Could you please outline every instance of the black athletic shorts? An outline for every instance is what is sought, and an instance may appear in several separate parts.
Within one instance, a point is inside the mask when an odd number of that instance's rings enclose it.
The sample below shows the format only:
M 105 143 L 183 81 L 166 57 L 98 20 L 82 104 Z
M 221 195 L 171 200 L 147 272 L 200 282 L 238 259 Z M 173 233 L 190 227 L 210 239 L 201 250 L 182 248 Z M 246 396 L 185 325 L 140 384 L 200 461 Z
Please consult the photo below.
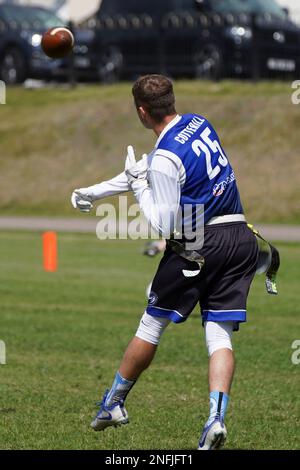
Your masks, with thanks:
M 255 273 L 258 259 L 258 244 L 255 236 L 245 222 L 235 222 L 205 226 L 204 231 L 204 243 L 202 249 L 198 251 L 204 257 L 205 263 L 200 271 L 198 263 L 187 260 L 176 254 L 168 244 L 153 281 L 146 312 L 151 315 L 158 317 L 165 317 L 176 323 L 180 323 L 186 320 L 199 301 L 203 321 L 234 321 L 237 330 L 239 322 L 246 322 L 246 303 L 249 289 Z

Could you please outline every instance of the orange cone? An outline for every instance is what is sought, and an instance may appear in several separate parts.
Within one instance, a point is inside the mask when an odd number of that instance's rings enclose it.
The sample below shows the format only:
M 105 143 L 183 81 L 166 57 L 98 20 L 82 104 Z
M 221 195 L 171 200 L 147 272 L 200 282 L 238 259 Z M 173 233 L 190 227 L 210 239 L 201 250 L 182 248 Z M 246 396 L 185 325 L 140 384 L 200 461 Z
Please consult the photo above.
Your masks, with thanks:
M 44 270 L 48 272 L 55 272 L 57 269 L 57 234 L 54 232 L 45 232 L 43 235 L 43 252 Z

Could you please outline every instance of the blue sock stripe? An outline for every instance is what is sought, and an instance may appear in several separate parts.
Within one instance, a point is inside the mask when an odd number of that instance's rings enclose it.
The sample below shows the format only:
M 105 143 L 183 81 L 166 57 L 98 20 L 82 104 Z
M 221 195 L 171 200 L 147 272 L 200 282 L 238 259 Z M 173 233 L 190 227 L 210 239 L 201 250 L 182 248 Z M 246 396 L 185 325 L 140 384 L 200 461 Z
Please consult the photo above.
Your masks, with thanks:
M 210 425 L 216 418 L 220 418 L 223 422 L 225 419 L 225 417 L 229 399 L 229 397 L 226 393 L 215 391 L 214 391 L 210 393 L 210 415 L 208 420 L 206 424 L 206 426 Z
M 122 377 L 120 373 L 118 372 L 117 372 L 113 383 L 111 389 L 110 389 L 105 401 L 105 405 L 109 405 L 113 402 L 115 401 L 119 401 L 120 399 L 125 400 L 126 397 L 133 385 L 134 385 L 135 381 L 130 381 Z

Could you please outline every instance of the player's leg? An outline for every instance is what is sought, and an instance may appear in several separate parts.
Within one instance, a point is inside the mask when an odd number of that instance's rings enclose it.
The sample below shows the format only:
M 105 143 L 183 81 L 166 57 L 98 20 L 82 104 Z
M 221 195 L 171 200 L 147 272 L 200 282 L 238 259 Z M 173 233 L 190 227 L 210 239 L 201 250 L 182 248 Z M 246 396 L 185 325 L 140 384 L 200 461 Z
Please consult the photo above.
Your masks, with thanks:
M 234 373 L 234 357 L 232 347 L 231 338 L 233 330 L 233 322 L 231 321 L 218 323 L 209 321 L 205 323 L 205 335 L 209 358 L 209 370 L 208 375 L 209 381 L 210 403 L 210 415 L 204 427 L 202 435 L 199 442 L 199 450 L 215 449 L 221 447 L 224 443 L 226 439 L 227 433 L 224 423 L 231 385 Z
M 231 224 L 226 227 L 208 228 L 206 233 L 209 244 L 216 248 L 210 253 L 208 249 L 205 258 L 207 262 L 206 278 L 207 290 L 201 300 L 202 315 L 205 326 L 206 340 L 209 353 L 209 380 L 211 413 L 206 423 L 199 442 L 199 449 L 214 449 L 219 447 L 223 444 L 226 437 L 226 429 L 224 423 L 225 414 L 229 398 L 229 394 L 234 372 L 234 358 L 232 350 L 231 339 L 232 332 L 240 322 L 246 322 L 246 303 L 249 290 L 256 268 L 258 250 L 256 240 L 246 224 Z
M 120 367 L 119 371 L 122 376 L 127 378 L 127 380 L 136 381 L 140 375 L 151 363 L 154 357 L 157 347 L 157 345 L 152 344 L 137 337 L 134 337 L 129 344 L 124 354 Z
M 176 323 L 184 321 L 193 310 L 199 299 L 195 285 L 197 277 L 187 277 L 183 274 L 187 271 L 195 270 L 198 276 L 199 268 L 195 263 L 187 261 L 176 254 L 171 249 L 167 249 L 153 281 L 152 290 L 149 297 L 147 309 L 142 318 L 135 338 L 131 341 L 126 350 L 112 386 L 105 395 L 100 405 L 100 410 L 91 425 L 96 430 L 102 430 L 111 425 L 124 424 L 128 422 L 128 416 L 124 406 L 124 401 L 141 373 L 149 366 L 155 354 L 161 335 L 171 320 Z
M 234 326 L 233 321 L 221 322 L 213 322 L 209 321 L 205 323 L 205 336 L 209 357 L 209 386 L 210 392 L 217 390 L 225 394 L 229 394 L 234 374 L 234 358 L 231 338 Z
M 210 358 L 209 363 L 209 388 L 210 392 L 217 390 L 225 394 L 229 395 L 234 373 L 234 356 L 233 352 L 229 349 L 220 349 L 214 353 Z
M 139 376 L 151 363 L 154 357 L 160 338 L 170 321 L 166 318 L 158 318 L 150 316 L 145 312 L 142 318 L 135 337 L 130 342 L 125 352 L 119 369 L 116 375 L 111 388 L 106 392 L 100 405 L 100 409 L 95 418 L 91 424 L 92 428 L 97 431 L 103 430 L 109 426 L 115 426 L 128 423 L 128 414 L 124 406 L 126 398 Z

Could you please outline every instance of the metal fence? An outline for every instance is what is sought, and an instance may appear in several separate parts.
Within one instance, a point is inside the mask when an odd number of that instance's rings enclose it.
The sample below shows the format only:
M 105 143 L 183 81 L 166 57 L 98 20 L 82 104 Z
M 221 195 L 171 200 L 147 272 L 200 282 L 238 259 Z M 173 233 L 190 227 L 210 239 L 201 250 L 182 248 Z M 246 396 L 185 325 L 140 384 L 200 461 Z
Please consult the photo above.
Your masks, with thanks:
M 200 78 L 243 77 L 247 76 L 257 80 L 261 78 L 285 77 L 299 74 L 300 60 L 299 32 L 290 30 L 285 21 L 269 14 L 253 15 L 244 13 L 235 15 L 205 14 L 197 12 L 178 12 L 174 11 L 168 13 L 160 18 L 148 14 L 140 15 L 117 15 L 113 16 L 103 15 L 92 18 L 85 23 L 85 27 L 93 28 L 98 34 L 100 41 L 104 38 L 103 45 L 113 40 L 115 44 L 119 41 L 120 45 L 118 56 L 119 66 L 122 47 L 121 37 L 125 40 L 136 38 L 137 44 L 136 49 L 130 52 L 130 60 L 137 64 L 136 72 L 139 72 L 138 62 L 144 59 L 143 42 L 143 37 L 147 36 L 153 40 L 153 50 L 159 62 L 152 60 L 160 72 L 166 72 L 172 75 L 177 72 L 181 75 L 190 74 Z M 170 64 L 170 57 L 175 57 L 171 49 L 177 48 L 186 52 L 184 56 L 178 52 L 177 66 Z M 194 50 L 192 42 L 197 42 L 203 45 L 202 49 Z M 220 64 L 213 69 L 213 63 L 219 60 Z M 113 53 L 117 55 L 116 47 Z

